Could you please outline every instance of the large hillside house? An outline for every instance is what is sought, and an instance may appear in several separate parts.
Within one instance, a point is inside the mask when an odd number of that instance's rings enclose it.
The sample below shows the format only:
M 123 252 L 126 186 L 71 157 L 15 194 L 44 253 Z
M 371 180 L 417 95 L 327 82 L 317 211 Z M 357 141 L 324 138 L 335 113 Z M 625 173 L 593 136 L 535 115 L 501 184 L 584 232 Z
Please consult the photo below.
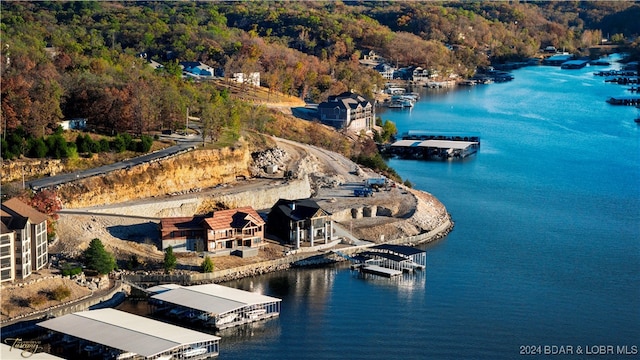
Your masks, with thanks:
M 216 253 L 228 253 L 232 250 L 243 248 L 257 248 L 264 245 L 264 227 L 265 223 L 256 211 L 249 206 L 235 209 L 216 211 L 210 216 L 199 216 L 164 218 L 160 220 L 160 238 L 162 251 L 170 246 L 176 251 L 180 252 L 187 251 L 206 251 Z
M 283 242 L 291 244 L 297 249 L 304 245 L 307 245 L 312 247 L 321 243 L 326 244 L 332 240 L 333 234 L 333 223 L 330 213 L 320 207 L 315 201 L 310 199 L 292 200 L 280 199 L 271 209 L 268 218 L 267 224 L 269 233 L 279 237 Z
M 2 203 L 0 213 L 2 223 L 0 241 L 0 281 L 11 281 L 27 278 L 32 272 L 44 268 L 48 263 L 47 216 L 16 198 L 12 198 Z
M 236 209 L 217 211 L 209 218 L 205 218 L 204 225 L 206 229 L 207 251 L 213 251 L 243 247 L 259 247 L 264 245 L 264 228 L 265 222 L 253 208 L 249 207 L 245 207 Z
M 323 102 L 318 105 L 318 115 L 322 123 L 339 129 L 344 129 L 355 132 L 363 130 L 370 131 L 374 125 L 375 117 L 375 109 L 371 102 L 370 102 L 360 95 L 350 92 L 345 92 L 335 96 L 330 96 L 326 102 Z

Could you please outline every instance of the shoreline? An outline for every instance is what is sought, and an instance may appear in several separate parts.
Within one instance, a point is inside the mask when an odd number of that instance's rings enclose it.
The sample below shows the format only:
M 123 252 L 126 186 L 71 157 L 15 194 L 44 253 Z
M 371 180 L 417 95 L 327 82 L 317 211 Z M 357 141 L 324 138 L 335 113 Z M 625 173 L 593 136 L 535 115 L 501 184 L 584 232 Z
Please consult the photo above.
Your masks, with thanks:
M 299 195 L 302 188 L 313 193 L 313 198 L 329 208 L 337 225 L 351 229 L 350 233 L 368 245 L 350 245 L 348 239 L 344 244 L 337 241 L 328 245 L 322 245 L 287 254 L 287 247 L 270 242 L 272 247 L 259 258 L 250 260 L 213 258 L 216 265 L 214 272 L 205 274 L 195 270 L 201 259 L 193 254 L 183 259 L 182 266 L 190 270 L 177 270 L 168 275 L 156 270 L 121 271 L 116 274 L 116 279 L 136 285 L 147 285 L 174 282 L 182 285 L 230 281 L 298 267 L 318 266 L 345 261 L 342 257 L 335 254 L 332 250 L 353 253 L 377 244 L 403 244 L 414 246 L 442 239 L 453 229 L 453 222 L 444 205 L 437 198 L 425 191 L 407 188 L 399 184 L 368 199 L 353 197 L 353 186 L 360 186 L 364 178 L 378 175 L 364 168 L 368 174 L 355 175 L 351 173 L 356 164 L 335 153 L 299 144 L 288 143 L 283 145 L 293 157 L 301 170 L 299 181 L 279 182 L 267 179 L 230 184 L 227 195 L 221 188 L 206 197 L 204 193 L 173 197 L 170 203 L 171 210 L 194 211 L 206 202 L 205 197 L 223 198 L 233 195 L 228 201 L 238 207 L 244 202 L 256 202 L 256 191 L 260 192 L 262 202 L 269 203 L 274 201 L 270 198 L 291 192 Z M 129 234 L 113 233 L 107 229 L 122 228 L 140 229 L 141 222 L 149 227 L 151 218 L 166 216 L 161 213 L 167 211 L 166 199 L 145 199 L 138 202 L 115 204 L 102 209 L 96 207 L 63 213 L 59 222 L 60 238 L 54 246 L 62 256 L 78 255 L 86 242 L 93 238 L 100 238 L 121 260 L 132 254 L 143 256 L 145 261 L 158 262 L 162 257 L 162 252 L 148 243 L 132 241 Z M 86 302 L 87 298 L 70 300 L 67 304 L 59 304 L 49 309 L 68 308 L 72 312 L 86 310 L 78 307 L 78 303 Z M 11 323 L 20 318 L 32 318 L 35 313 L 46 312 L 41 309 L 5 319 L 4 324 Z M 137 214 L 148 214 L 148 218 L 142 219 L 127 212 L 133 211 Z M 265 188 L 278 194 L 265 197 Z M 373 215 L 362 215 L 364 209 L 373 210 Z M 125 283 L 126 293 L 130 295 L 130 286 Z M 352 215 L 354 209 L 359 209 L 359 216 Z M 17 296 L 4 290 L 5 296 Z M 12 285 L 2 289 L 23 287 Z

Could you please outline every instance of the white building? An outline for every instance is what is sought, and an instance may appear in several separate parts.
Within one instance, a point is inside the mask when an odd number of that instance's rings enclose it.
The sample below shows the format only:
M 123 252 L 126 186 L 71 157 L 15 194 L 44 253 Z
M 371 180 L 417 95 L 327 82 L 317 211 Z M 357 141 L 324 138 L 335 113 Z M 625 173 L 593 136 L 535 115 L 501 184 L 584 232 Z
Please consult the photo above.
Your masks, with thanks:
M 258 72 L 245 73 L 239 72 L 240 73 L 235 73 L 232 75 L 232 79 L 237 82 L 243 84 L 241 83 L 246 83 L 253 86 L 260 86 L 260 73 Z

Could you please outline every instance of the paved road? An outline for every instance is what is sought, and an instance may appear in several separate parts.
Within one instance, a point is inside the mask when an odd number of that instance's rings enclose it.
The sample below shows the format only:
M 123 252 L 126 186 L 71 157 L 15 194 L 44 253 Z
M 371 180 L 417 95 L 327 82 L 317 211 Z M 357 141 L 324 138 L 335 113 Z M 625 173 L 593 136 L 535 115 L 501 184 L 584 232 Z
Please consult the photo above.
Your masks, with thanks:
M 81 179 L 94 176 L 101 175 L 114 171 L 146 163 L 150 163 L 195 149 L 198 144 L 202 141 L 200 136 L 184 136 L 179 138 L 174 136 L 173 139 L 179 142 L 176 145 L 137 157 L 112 164 L 76 172 L 62 174 L 50 177 L 46 177 L 30 181 L 27 183 L 30 188 L 34 190 L 51 187 Z

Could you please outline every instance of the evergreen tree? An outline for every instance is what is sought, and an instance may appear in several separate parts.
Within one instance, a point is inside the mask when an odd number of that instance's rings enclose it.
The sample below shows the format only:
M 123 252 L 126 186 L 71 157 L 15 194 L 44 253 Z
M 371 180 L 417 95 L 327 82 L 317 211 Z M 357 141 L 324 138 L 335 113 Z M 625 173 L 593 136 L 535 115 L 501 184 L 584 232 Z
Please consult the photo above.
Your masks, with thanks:
M 116 266 L 116 262 L 114 256 L 110 253 L 106 251 L 100 239 L 94 238 L 90 243 L 86 251 L 85 249 L 84 255 L 85 261 L 87 268 L 94 270 L 101 274 L 106 274 L 112 271 Z
M 214 266 L 213 262 L 209 256 L 205 256 L 205 257 L 201 265 L 203 273 L 209 273 L 213 272 L 214 268 Z
M 164 265 L 165 273 L 169 273 L 173 270 L 175 269 L 177 262 L 176 256 L 174 255 L 172 246 L 170 246 L 165 250 L 164 261 Z

